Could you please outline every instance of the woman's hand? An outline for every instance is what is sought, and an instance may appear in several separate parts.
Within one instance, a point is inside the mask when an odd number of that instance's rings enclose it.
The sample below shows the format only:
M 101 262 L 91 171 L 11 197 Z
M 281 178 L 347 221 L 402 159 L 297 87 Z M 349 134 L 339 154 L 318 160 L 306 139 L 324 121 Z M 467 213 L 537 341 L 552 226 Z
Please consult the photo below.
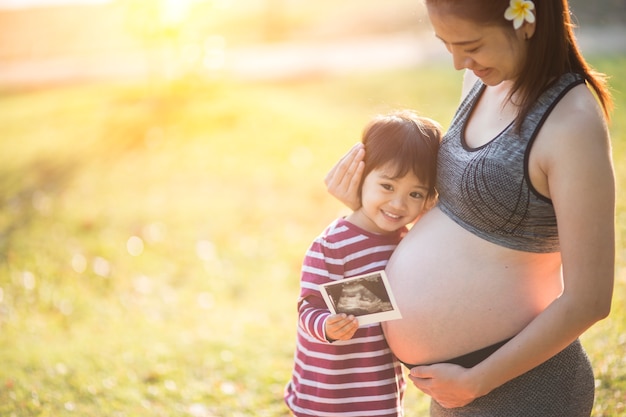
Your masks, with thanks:
M 476 385 L 471 382 L 469 378 L 469 370 L 458 365 L 441 363 L 433 365 L 413 367 L 408 376 L 417 388 L 434 399 L 438 403 L 445 408 L 453 408 L 465 406 L 481 395 L 476 392 Z
M 354 315 L 338 314 L 333 314 L 328 317 L 325 322 L 325 328 L 326 336 L 329 341 L 342 340 L 348 340 L 352 338 L 358 329 L 358 320 Z
M 361 207 L 361 203 L 358 194 L 358 189 L 361 179 L 363 173 L 365 152 L 362 144 L 358 143 L 350 149 L 348 153 L 342 157 L 340 161 L 329 171 L 325 178 L 325 182 L 328 192 L 351 209 L 356 210 Z

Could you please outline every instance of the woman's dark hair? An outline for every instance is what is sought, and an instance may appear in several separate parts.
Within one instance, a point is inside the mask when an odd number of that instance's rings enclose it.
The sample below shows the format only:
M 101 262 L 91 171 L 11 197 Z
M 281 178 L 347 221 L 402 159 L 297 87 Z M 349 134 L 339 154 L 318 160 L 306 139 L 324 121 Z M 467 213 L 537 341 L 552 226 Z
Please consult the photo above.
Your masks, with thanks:
M 436 121 L 423 117 L 410 110 L 400 110 L 387 114 L 374 117 L 364 129 L 362 139 L 365 150 L 364 170 L 359 188 L 360 194 L 364 179 L 371 171 L 390 163 L 395 167 L 395 178 L 400 178 L 411 172 L 415 174 L 419 180 L 427 184 L 429 189 L 428 200 L 434 201 L 436 194 L 435 188 L 437 160 L 438 151 L 442 136 L 442 128 Z
M 520 110 L 515 123 L 519 127 L 533 105 L 551 81 L 566 73 L 571 72 L 580 74 L 592 88 L 598 99 L 608 121 L 613 104 L 607 84 L 607 76 L 594 70 L 585 60 L 581 53 L 576 41 L 567 0 L 534 0 L 536 24 L 534 35 L 528 40 L 528 56 L 510 94 L 518 93 Z M 514 36 L 513 23 L 503 18 L 510 0 L 424 0 L 429 5 L 444 6 L 448 12 L 460 18 L 470 20 L 480 24 L 501 26 L 510 30 L 510 35 Z

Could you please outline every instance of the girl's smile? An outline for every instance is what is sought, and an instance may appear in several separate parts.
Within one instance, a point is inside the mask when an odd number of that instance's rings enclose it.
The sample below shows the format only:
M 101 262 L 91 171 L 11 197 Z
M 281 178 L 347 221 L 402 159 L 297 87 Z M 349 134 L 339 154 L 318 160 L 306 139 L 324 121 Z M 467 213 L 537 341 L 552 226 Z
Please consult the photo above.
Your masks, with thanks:
M 429 189 L 427 185 L 420 181 L 414 173 L 410 172 L 399 178 L 395 176 L 395 169 L 393 165 L 387 164 L 381 168 L 372 170 L 364 180 L 362 188 L 362 206 L 348 217 L 349 221 L 370 232 L 380 234 L 393 232 L 413 222 L 424 210 L 426 199 Z

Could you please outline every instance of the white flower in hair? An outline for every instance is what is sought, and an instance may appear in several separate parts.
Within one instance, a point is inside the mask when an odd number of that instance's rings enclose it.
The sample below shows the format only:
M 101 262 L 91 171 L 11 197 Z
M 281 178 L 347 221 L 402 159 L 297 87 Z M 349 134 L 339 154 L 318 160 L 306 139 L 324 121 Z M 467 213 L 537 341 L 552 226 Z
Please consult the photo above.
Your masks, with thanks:
M 514 29 L 519 29 L 522 25 L 524 21 L 531 23 L 535 22 L 535 17 L 532 11 L 535 7 L 534 3 L 530 0 L 510 0 L 510 6 L 506 9 L 504 17 L 508 20 L 513 21 Z

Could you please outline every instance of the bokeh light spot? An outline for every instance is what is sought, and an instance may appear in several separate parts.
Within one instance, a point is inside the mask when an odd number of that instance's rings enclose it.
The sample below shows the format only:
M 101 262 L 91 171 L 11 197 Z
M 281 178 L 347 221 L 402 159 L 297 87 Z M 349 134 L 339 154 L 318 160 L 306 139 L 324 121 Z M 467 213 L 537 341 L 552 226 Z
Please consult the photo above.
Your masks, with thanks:
M 215 245 L 211 241 L 205 240 L 201 240 L 196 243 L 196 253 L 199 258 L 204 261 L 207 262 L 213 261 L 217 259 L 217 255 Z
M 169 379 L 164 381 L 164 386 L 166 390 L 173 392 L 177 390 L 177 385 L 175 381 Z
M 57 374 L 61 375 L 65 375 L 68 373 L 68 369 L 67 366 L 63 363 L 60 362 L 55 365 L 55 370 Z
M 93 270 L 95 274 L 101 277 L 106 278 L 110 277 L 111 270 L 111 266 L 109 262 L 105 259 L 101 257 L 95 257 L 93 263 Z
M 189 414 L 193 417 L 210 417 L 214 416 L 209 412 L 209 410 L 205 405 L 197 403 L 190 405 L 188 409 Z
M 58 304 L 57 307 L 60 313 L 66 316 L 70 316 L 73 313 L 74 309 L 72 302 L 68 300 L 63 299 L 65 300 L 61 300 Z
M 135 256 L 140 256 L 143 252 L 144 248 L 144 244 L 142 239 L 140 237 L 136 236 L 131 236 L 127 241 L 127 249 L 130 255 Z
M 133 279 L 133 287 L 136 292 L 141 294 L 146 295 L 151 293 L 153 288 L 152 281 L 149 277 L 143 275 Z
M 220 358 L 221 358 L 223 362 L 232 362 L 234 358 L 234 355 L 231 351 L 227 350 L 222 350 L 220 354 Z
M 144 239 L 149 243 L 155 243 L 160 242 L 164 240 L 166 235 L 166 227 L 164 223 L 160 222 L 152 222 L 143 228 Z
M 72 256 L 71 262 L 71 266 L 74 271 L 78 273 L 82 273 L 86 270 L 87 266 L 87 260 L 84 255 L 80 254 L 81 253 L 77 253 Z
M 34 289 L 36 285 L 36 281 L 35 277 L 33 273 L 29 271 L 24 271 L 22 274 L 22 284 L 25 289 L 30 291 Z
M 212 308 L 214 304 L 214 298 L 211 293 L 205 292 L 203 292 L 197 295 L 197 303 L 200 308 L 204 310 L 207 310 Z

